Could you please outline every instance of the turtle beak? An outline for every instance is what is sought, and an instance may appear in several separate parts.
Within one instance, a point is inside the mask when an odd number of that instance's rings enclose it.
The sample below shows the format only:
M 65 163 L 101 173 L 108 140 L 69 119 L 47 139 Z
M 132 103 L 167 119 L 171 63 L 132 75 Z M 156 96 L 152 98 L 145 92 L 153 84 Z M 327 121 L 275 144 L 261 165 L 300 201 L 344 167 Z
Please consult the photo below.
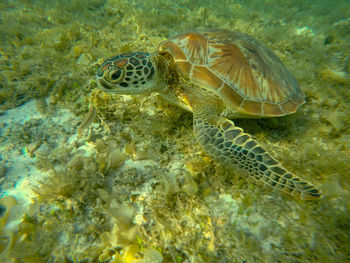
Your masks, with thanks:
M 121 88 L 117 86 L 112 85 L 106 81 L 102 78 L 100 77 L 96 77 L 97 85 L 98 83 L 98 88 L 107 93 L 112 94 L 125 94 L 126 92 L 126 90 L 121 90 Z
M 118 85 L 114 85 L 108 82 L 101 77 L 98 77 L 97 75 L 96 79 L 98 86 L 98 88 L 107 93 L 112 94 L 118 94 L 122 95 L 131 94 L 135 94 L 130 92 L 130 88 L 125 88 L 121 87 Z
M 100 89 L 108 91 L 110 91 L 114 88 L 110 86 L 109 86 L 107 82 L 102 78 L 100 77 L 96 77 L 97 82 Z

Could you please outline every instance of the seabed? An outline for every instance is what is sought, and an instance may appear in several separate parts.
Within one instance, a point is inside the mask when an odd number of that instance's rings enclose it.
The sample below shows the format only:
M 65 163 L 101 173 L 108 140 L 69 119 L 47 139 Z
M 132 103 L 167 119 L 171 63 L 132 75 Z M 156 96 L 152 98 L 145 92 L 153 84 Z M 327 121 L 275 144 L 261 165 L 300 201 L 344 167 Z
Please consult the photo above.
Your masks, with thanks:
M 347 0 L 321 1 L 263 1 L 137 0 L 80 0 L 40 1 L 28 0 L 3 1 L 0 6 L 0 263 L 77 262 L 149 263 L 174 262 L 350 262 L 350 45 L 350 4 Z M 219 28 L 239 31 L 252 35 L 271 47 L 297 79 L 307 97 L 307 102 L 295 114 L 279 118 L 263 119 L 237 119 L 236 123 L 260 142 L 291 171 L 314 184 L 324 193 L 320 201 L 302 201 L 276 193 L 248 181 L 237 171 L 229 171 L 213 162 L 197 144 L 192 134 L 192 115 L 166 103 L 156 93 L 149 96 L 110 96 L 98 90 L 94 76 L 102 58 L 128 51 L 155 52 L 155 47 L 169 36 L 199 27 Z M 96 118 L 87 119 L 91 105 L 96 108 Z

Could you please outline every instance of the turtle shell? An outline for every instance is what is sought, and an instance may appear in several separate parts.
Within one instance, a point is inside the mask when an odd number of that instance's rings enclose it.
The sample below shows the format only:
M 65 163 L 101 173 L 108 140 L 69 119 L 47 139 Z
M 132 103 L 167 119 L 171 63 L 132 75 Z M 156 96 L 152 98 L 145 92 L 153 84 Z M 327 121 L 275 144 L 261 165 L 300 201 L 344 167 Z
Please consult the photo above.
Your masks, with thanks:
M 172 56 L 179 71 L 184 78 L 213 92 L 219 96 L 227 106 L 231 108 L 240 115 L 257 116 L 281 116 L 295 112 L 304 102 L 304 96 L 296 80 L 286 68 L 277 56 L 266 46 L 249 35 L 238 32 L 215 30 L 200 32 L 190 32 L 175 36 L 161 43 L 158 50 L 160 54 L 168 53 Z

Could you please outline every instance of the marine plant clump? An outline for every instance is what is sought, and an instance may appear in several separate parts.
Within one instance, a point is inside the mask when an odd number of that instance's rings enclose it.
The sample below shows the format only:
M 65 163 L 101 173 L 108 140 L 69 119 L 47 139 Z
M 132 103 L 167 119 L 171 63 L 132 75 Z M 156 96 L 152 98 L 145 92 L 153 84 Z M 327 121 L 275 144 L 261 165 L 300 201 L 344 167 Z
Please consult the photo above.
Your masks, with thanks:
M 0 259 L 6 260 L 6 257 L 8 252 L 12 247 L 15 241 L 15 231 L 13 227 L 9 229 L 8 220 L 11 214 L 11 209 L 12 211 L 13 207 L 17 205 L 17 201 L 14 197 L 10 196 L 5 196 L 0 199 Z

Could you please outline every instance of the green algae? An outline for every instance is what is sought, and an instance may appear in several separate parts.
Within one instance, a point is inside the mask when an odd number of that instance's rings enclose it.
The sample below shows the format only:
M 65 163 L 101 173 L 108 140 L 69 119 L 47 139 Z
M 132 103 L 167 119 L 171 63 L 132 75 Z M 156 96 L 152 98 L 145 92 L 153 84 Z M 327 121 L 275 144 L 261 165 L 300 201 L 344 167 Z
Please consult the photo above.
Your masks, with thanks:
M 36 196 L 17 228 L 11 232 L 13 236 L 11 247 L 0 252 L 8 262 L 141 262 L 154 255 L 154 262 L 177 262 L 344 262 L 349 259 L 349 165 L 350 161 L 349 136 L 350 119 L 349 82 L 349 21 L 345 1 L 338 1 L 331 9 L 325 4 L 314 5 L 307 1 L 290 2 L 258 1 L 151 1 L 76 1 L 22 1 L 1 3 L 0 88 L 0 111 L 4 112 L 33 98 L 38 99 L 37 108 L 49 118 L 54 116 L 57 108 L 68 108 L 82 121 L 91 103 L 96 107 L 97 117 L 83 133 L 82 138 L 68 144 L 66 139 L 45 138 L 46 142 L 35 151 L 36 167 L 51 174 L 35 190 Z M 307 103 L 294 115 L 281 118 L 258 120 L 236 120 L 238 124 L 262 143 L 292 171 L 319 186 L 325 195 L 319 202 L 305 202 L 283 197 L 242 180 L 239 174 L 220 167 L 206 157 L 192 135 L 191 115 L 161 101 L 158 96 L 109 96 L 97 91 L 90 92 L 97 86 L 93 79 L 100 58 L 122 52 L 137 50 L 155 51 L 155 47 L 168 36 L 202 26 L 238 30 L 255 36 L 270 46 L 294 74 L 307 96 Z M 36 124 L 18 125 L 8 129 L 2 136 L 11 140 L 18 149 L 43 138 L 42 132 L 35 129 Z M 88 149 L 88 154 L 81 149 Z

